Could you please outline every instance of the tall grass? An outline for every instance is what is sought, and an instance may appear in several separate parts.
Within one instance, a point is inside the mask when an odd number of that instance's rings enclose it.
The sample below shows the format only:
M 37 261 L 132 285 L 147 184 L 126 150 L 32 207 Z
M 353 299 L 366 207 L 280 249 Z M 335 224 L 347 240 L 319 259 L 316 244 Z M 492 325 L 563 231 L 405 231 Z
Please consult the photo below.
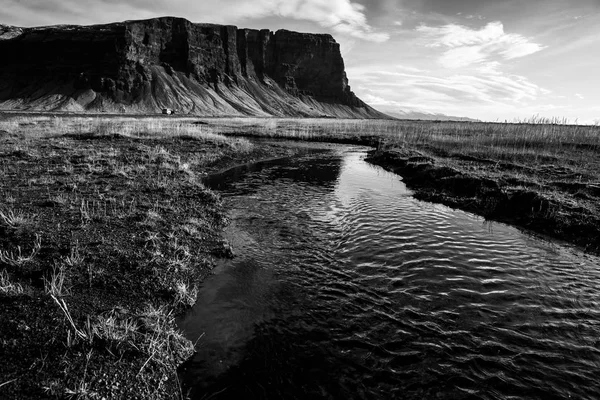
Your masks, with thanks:
M 7 271 L 3 269 L 4 270 L 0 270 L 0 293 L 8 295 L 18 295 L 23 293 L 23 287 L 18 283 L 12 281 L 9 276 Z
M 410 148 L 445 155 L 471 155 L 477 157 L 528 162 L 551 158 L 567 160 L 574 164 L 589 161 L 589 155 L 595 156 L 600 148 L 600 125 L 567 125 L 564 120 L 534 117 L 528 120 L 511 123 L 432 121 L 368 120 L 306 119 L 228 119 L 219 121 L 219 132 L 226 134 L 309 140 L 350 140 L 367 137 L 377 139 L 379 145 L 388 148 Z
M 21 134 L 25 137 L 67 135 L 101 136 L 122 135 L 140 138 L 163 138 L 178 137 L 219 143 L 236 151 L 248 152 L 252 145 L 243 136 L 305 140 L 345 140 L 350 141 L 366 137 L 377 139 L 382 147 L 406 147 L 449 155 L 467 155 L 504 160 L 525 161 L 566 157 L 572 163 L 579 163 L 589 159 L 589 155 L 597 153 L 600 148 L 600 125 L 569 125 L 565 119 L 548 119 L 535 116 L 530 119 L 510 123 L 383 120 L 272 118 L 209 118 L 179 117 L 175 118 L 153 117 L 20 116 L 0 121 L 0 129 Z
M 226 137 L 207 124 L 197 124 L 197 118 L 131 117 L 74 116 L 55 116 L 33 115 L 31 116 L 17 116 L 0 121 L 0 129 L 28 139 L 75 135 L 81 137 L 124 136 L 148 139 L 163 138 L 186 138 L 206 142 L 219 143 L 239 151 L 247 151 L 251 150 L 251 145 L 246 139 Z
M 41 237 L 36 234 L 34 242 L 33 247 L 29 253 L 25 252 L 21 247 L 22 246 L 17 246 L 16 250 L 0 250 L 0 264 L 4 264 L 10 266 L 18 268 L 22 268 L 27 264 L 32 262 L 35 258 L 41 248 Z

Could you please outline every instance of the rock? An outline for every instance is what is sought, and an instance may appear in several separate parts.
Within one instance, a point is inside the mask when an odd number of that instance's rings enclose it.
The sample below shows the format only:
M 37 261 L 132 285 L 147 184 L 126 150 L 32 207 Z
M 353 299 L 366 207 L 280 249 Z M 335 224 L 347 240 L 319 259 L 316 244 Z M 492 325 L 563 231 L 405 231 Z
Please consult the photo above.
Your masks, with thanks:
M 68 105 L 70 111 L 157 112 L 164 108 L 177 109 L 183 112 L 201 115 L 314 116 L 387 118 L 356 97 L 349 87 L 339 46 L 331 35 L 298 33 L 285 30 L 275 32 L 209 24 L 196 24 L 182 18 L 164 17 L 154 19 L 89 26 L 59 26 L 32 28 L 0 27 L 0 53 L 5 55 L 0 71 L 0 110 L 18 107 L 36 110 L 61 110 Z

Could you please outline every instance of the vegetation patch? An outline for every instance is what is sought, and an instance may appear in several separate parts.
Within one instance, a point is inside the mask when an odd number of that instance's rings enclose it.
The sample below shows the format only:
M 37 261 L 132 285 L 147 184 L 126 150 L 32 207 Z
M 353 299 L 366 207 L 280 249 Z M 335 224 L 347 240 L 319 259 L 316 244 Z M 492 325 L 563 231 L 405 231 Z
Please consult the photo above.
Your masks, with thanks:
M 202 131 L 203 126 L 180 120 L 35 116 L 4 116 L 0 117 L 0 129 L 10 132 L 0 138 L 0 333 L 2 352 L 0 398 L 162 399 L 183 397 L 178 382 L 177 367 L 193 353 L 194 345 L 176 329 L 175 316 L 195 303 L 198 283 L 212 270 L 214 258 L 223 255 L 222 227 L 227 220 L 219 197 L 201 184 L 205 175 L 235 163 L 292 154 L 292 148 L 273 145 L 254 145 L 246 139 L 230 138 Z
M 553 121 L 532 121 L 516 124 L 445 122 L 282 119 L 213 119 L 0 114 L 0 247 L 0 337 L 3 355 L 0 365 L 0 398 L 125 398 L 129 399 L 182 398 L 175 368 L 193 352 L 193 345 L 175 329 L 174 316 L 194 303 L 198 284 L 212 268 L 214 257 L 231 255 L 231 249 L 223 243 L 220 232 L 227 219 L 218 196 L 201 184 L 205 175 L 244 162 L 291 155 L 298 150 L 262 141 L 250 142 L 245 136 L 373 145 L 368 160 L 400 174 L 417 197 L 471 211 L 493 220 L 505 221 L 575 243 L 593 252 L 599 252 L 600 128 L 596 126 L 570 126 Z
M 215 131 L 226 135 L 289 139 L 303 141 L 321 141 L 367 145 L 375 148 L 367 160 L 402 175 L 408 186 L 415 190 L 415 196 L 423 200 L 437 202 L 479 214 L 488 219 L 510 223 L 543 234 L 578 245 L 590 252 L 600 253 L 600 223 L 598 206 L 600 202 L 600 126 L 568 125 L 565 120 L 534 117 L 530 120 L 511 123 L 489 123 L 430 121 L 307 119 L 251 119 L 233 118 L 222 120 L 217 124 L 208 119 L 203 120 L 207 129 L 214 125 Z

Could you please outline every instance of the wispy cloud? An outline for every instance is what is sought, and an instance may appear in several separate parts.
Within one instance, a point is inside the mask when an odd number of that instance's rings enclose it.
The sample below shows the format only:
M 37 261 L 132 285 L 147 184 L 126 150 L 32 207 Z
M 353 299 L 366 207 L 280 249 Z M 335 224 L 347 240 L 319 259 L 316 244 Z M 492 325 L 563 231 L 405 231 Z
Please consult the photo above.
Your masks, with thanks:
M 246 19 L 274 16 L 314 22 L 333 32 L 369 41 L 382 42 L 389 39 L 389 34 L 377 31 L 368 23 L 364 6 L 349 0 L 258 0 L 250 2 L 243 0 L 200 1 L 190 2 L 186 0 L 172 0 L 167 2 L 140 0 L 125 0 L 117 2 L 113 0 L 29 0 L 8 0 L 7 4 L 0 13 L 0 23 L 13 23 L 18 20 L 27 25 L 34 25 L 47 23 L 52 20 L 56 23 L 96 23 L 113 21 L 118 14 L 117 20 L 143 18 L 166 15 L 182 16 L 193 21 L 204 22 L 230 23 Z
M 436 27 L 421 25 L 415 29 L 423 36 L 428 47 L 445 49 L 438 61 L 443 65 L 450 68 L 457 68 L 487 62 L 493 60 L 508 60 L 523 57 L 543 50 L 546 46 L 533 42 L 530 38 L 514 33 L 505 33 L 502 22 L 491 22 L 480 29 L 472 29 L 463 25 L 452 24 Z
M 381 89 L 390 88 L 397 92 L 399 87 L 409 90 L 414 87 L 437 93 L 442 93 L 451 96 L 455 101 L 459 101 L 463 104 L 473 104 L 506 102 L 517 103 L 529 100 L 535 100 L 540 96 L 548 93 L 548 91 L 531 82 L 522 76 L 504 74 L 481 76 L 458 74 L 445 77 L 438 77 L 416 73 L 380 71 L 368 71 L 350 70 L 354 81 L 358 81 L 373 89 Z
M 368 24 L 363 5 L 346 0 L 263 0 L 263 4 L 266 8 L 265 12 L 273 12 L 277 15 L 288 18 L 305 19 L 319 23 L 321 26 L 329 28 L 338 33 L 345 34 L 358 38 L 378 42 L 382 42 L 389 39 L 389 34 L 375 32 L 373 28 Z
M 413 110 L 417 109 L 443 113 L 459 113 L 463 115 L 480 116 L 482 111 L 495 113 L 489 115 L 513 115 L 520 109 L 526 109 L 547 96 L 550 92 L 522 76 L 499 73 L 474 75 L 460 74 L 434 76 L 429 72 L 419 71 L 415 68 L 410 70 L 405 68 L 381 69 L 363 67 L 350 69 L 348 74 L 352 77 L 353 87 L 360 91 L 362 98 L 370 104 L 388 110 L 392 108 Z

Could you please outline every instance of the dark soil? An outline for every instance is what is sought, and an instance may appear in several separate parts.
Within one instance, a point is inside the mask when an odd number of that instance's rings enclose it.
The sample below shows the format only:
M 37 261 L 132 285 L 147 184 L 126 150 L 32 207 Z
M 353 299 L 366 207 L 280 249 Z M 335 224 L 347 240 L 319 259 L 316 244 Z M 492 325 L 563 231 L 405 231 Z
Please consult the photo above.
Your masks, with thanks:
M 413 150 L 401 149 L 370 151 L 367 161 L 400 175 L 408 187 L 413 190 L 416 198 L 427 201 L 440 203 L 480 215 L 487 219 L 511 224 L 576 245 L 591 253 L 600 254 L 600 219 L 596 209 L 600 199 L 600 192 L 595 185 L 574 182 L 568 170 L 561 170 L 550 165 L 543 165 L 536 168 L 503 163 L 493 160 L 482 160 L 471 157 L 437 158 L 426 156 Z M 531 171 L 519 171 L 525 176 L 535 176 L 536 180 L 515 178 L 514 174 L 501 172 L 520 168 L 535 169 Z
M 214 257 L 230 256 L 230 249 L 221 237 L 221 229 L 227 220 L 219 198 L 201 184 L 202 176 L 238 163 L 294 154 L 293 148 L 269 144 L 256 145 L 242 151 L 221 143 L 204 142 L 188 139 L 139 139 L 116 136 L 82 136 L 29 139 L 12 135 L 0 135 L 0 267 L 4 277 L 0 294 L 0 399 L 74 398 L 111 399 L 155 399 L 182 398 L 175 368 L 190 355 L 190 343 L 176 331 L 173 317 L 195 301 L 194 288 L 212 269 Z

